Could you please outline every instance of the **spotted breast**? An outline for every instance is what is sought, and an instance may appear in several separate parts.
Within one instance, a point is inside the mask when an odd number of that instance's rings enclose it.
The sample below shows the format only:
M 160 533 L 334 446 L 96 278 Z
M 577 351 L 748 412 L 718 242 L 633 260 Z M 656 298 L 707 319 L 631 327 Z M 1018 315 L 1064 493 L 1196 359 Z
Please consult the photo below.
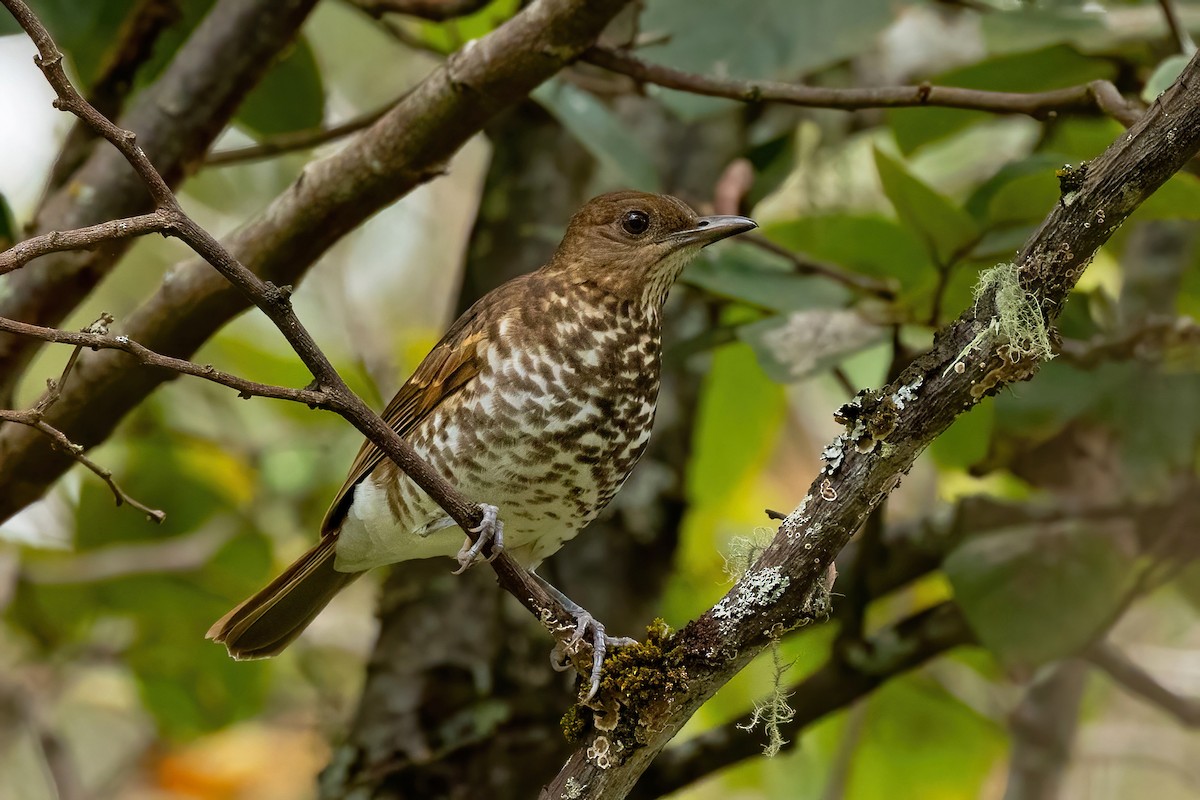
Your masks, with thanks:
M 573 284 L 559 276 L 532 275 L 505 286 L 503 294 L 467 314 L 480 325 L 466 324 L 460 334 L 479 373 L 410 432 L 407 438 L 416 451 L 471 499 L 497 505 L 503 515 L 507 553 L 529 567 L 556 551 L 604 508 L 627 478 L 647 445 L 653 423 L 660 371 L 659 304 L 612 296 L 596 286 Z M 463 541 L 463 533 L 447 519 L 445 513 L 390 461 L 383 461 L 356 487 L 341 527 L 335 566 L 339 571 L 358 571 L 407 559 L 455 554 Z

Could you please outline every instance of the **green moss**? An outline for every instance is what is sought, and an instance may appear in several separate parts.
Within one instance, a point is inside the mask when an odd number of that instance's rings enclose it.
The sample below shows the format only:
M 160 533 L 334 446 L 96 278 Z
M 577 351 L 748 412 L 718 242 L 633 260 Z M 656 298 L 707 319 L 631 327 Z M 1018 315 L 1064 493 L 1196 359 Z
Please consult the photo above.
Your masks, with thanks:
M 639 712 L 665 697 L 667 693 L 678 689 L 686 680 L 682 652 L 674 647 L 675 632 L 661 619 L 657 619 L 648 626 L 645 641 L 614 650 L 606 661 L 600 689 L 601 695 L 614 696 L 620 699 L 622 704 Z
M 561 729 L 566 740 L 572 744 L 576 744 L 582 741 L 588 726 L 588 721 L 580 711 L 580 706 L 573 705 L 565 712 L 560 721 Z

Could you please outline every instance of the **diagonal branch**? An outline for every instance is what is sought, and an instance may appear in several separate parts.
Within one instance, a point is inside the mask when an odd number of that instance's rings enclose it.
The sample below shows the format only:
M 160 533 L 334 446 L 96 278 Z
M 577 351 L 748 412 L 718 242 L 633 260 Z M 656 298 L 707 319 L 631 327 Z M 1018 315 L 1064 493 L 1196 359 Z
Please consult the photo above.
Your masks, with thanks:
M 998 334 L 994 284 L 976 303 L 936 336 L 933 348 L 906 368 L 896 381 L 860 401 L 862 413 L 852 427 L 824 450 L 825 466 L 798 507 L 783 521 L 773 542 L 760 559 L 717 605 L 682 630 L 671 642 L 667 657 L 687 671 L 687 686 L 667 685 L 654 695 L 654 703 L 621 707 L 623 736 L 592 732 L 542 794 L 543 798 L 558 798 L 571 787 L 588 786 L 581 798 L 624 798 L 658 753 L 707 699 L 748 663 L 778 634 L 827 611 L 826 570 L 866 517 L 895 488 L 921 452 L 962 413 L 1010 383 L 1031 378 L 1038 367 L 1035 357 L 1020 354 L 1020 342 L 1008 342 Z M 1009 267 L 1013 292 L 1049 326 L 1055 322 L 1067 297 L 1093 255 L 1135 208 L 1200 151 L 1200 54 L 1127 132 L 1085 169 L 1081 186 L 1061 197 Z
M 386 107 L 360 115 L 337 125 L 327 128 L 282 134 L 264 139 L 254 145 L 211 153 L 204 162 L 204 167 L 220 167 L 268 158 L 286 153 L 314 148 L 322 144 L 340 139 L 369 127 L 383 117 L 396 103 L 391 103 Z
M 170 187 L 196 169 L 212 142 L 227 125 L 241 101 L 294 38 L 317 0 L 217 0 L 156 80 L 137 95 L 121 118 L 124 127 L 137 132 L 137 143 Z M 154 208 L 145 182 L 132 173 L 124 154 L 106 146 L 90 147 L 81 165 L 69 176 L 62 176 L 63 186 L 47 197 L 36 213 L 33 229 L 37 233 L 81 228 L 113 219 L 142 214 Z M 44 325 L 58 325 L 117 263 L 127 250 L 127 240 L 114 240 L 110 245 L 90 252 L 50 254 L 39 270 L 25 270 L 6 279 L 8 290 L 0 298 L 0 315 Z M 11 390 L 36 350 L 36 342 L 0 336 L 0 399 Z M 48 58 L 45 69 L 61 71 L 61 66 Z
M 1102 641 L 1088 650 L 1084 657 L 1127 691 L 1168 714 L 1188 728 L 1200 728 L 1200 699 L 1181 695 L 1167 688 L 1113 644 Z
M 448 159 L 499 112 L 526 97 L 530 90 L 555 73 L 591 43 L 627 0 L 539 0 L 487 35 L 449 58 L 378 122 L 332 154 L 309 165 L 301 177 L 258 216 L 224 242 L 226 250 L 264 279 L 282 285 L 297 282 L 329 247 L 376 212 L 443 170 Z M 124 334 L 155 351 L 187 358 L 221 327 L 250 305 L 244 296 L 197 260 L 175 266 L 157 292 L 125 321 Z M 85 447 L 98 443 L 168 375 L 158 371 L 129 372 L 126 357 L 103 352 L 82 362 L 71 389 L 54 409 L 52 423 Z M 2 520 L 40 496 L 69 463 L 24 431 L 7 425 L 0 433 L 0 516 Z M 26 269 L 14 277 L 44 272 Z
M 594 46 L 584 54 L 583 60 L 610 71 L 626 75 L 637 81 L 691 93 L 752 103 L 778 103 L 806 107 L 848 110 L 935 106 L 1031 116 L 1037 119 L 1045 119 L 1061 114 L 1106 113 L 1128 127 L 1140 114 L 1123 99 L 1113 84 L 1100 80 L 1061 89 L 1037 93 L 998 92 L 924 84 L 919 85 L 870 88 L 824 88 L 770 81 L 746 81 L 690 73 L 643 61 L 622 50 Z
M 56 107 L 70 111 L 115 146 L 144 181 L 159 211 L 171 217 L 171 233 L 186 243 L 273 322 L 314 376 L 314 385 L 328 394 L 331 407 L 386 453 L 408 477 L 430 496 L 467 534 L 482 521 L 481 511 L 417 454 L 414 449 L 352 392 L 300 321 L 290 303 L 291 288 L 262 280 L 184 212 L 171 190 L 135 142 L 135 135 L 114 125 L 78 94 L 61 68 L 62 56 L 49 34 L 23 0 L 1 0 L 34 42 L 39 52 L 37 62 L 57 95 Z M 505 553 L 498 553 L 490 560 L 501 585 L 531 611 L 556 637 L 565 641 L 575 629 L 574 620 L 559 601 Z M 591 654 L 586 647 L 566 648 L 578 660 L 581 671 L 590 665 Z M 622 4 L 613 2 L 608 14 L 615 14 Z

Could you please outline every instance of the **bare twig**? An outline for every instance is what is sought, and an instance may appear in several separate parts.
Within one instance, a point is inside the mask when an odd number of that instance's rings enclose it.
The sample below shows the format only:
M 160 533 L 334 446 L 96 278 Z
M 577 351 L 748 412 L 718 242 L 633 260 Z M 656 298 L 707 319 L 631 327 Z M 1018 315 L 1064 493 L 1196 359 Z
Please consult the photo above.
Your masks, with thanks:
M 584 54 L 583 59 L 599 67 L 626 75 L 637 81 L 692 93 L 753 103 L 782 103 L 796 106 L 848 110 L 935 106 L 986 111 L 1004 114 L 1020 114 L 1042 119 L 1069 113 L 1084 114 L 1100 111 L 1128 126 L 1140 115 L 1124 101 L 1111 82 L 1099 80 L 1071 87 L 1039 93 L 1013 93 L 928 85 L 844 89 L 817 87 L 769 81 L 747 81 L 694 74 L 643 61 L 624 51 L 605 47 L 593 47 Z
M 46 423 L 43 419 L 44 412 L 36 408 L 24 410 L 16 410 L 0 409 L 0 420 L 29 426 L 37 430 L 48 438 L 61 451 L 66 453 L 105 482 L 113 494 L 118 506 L 126 503 L 144 514 L 152 521 L 160 524 L 165 518 L 165 512 L 146 506 L 125 492 L 113 477 L 111 472 L 97 464 L 84 455 L 81 447 L 71 442 L 69 438 L 59 430 Z
M 896 297 L 896 290 L 890 283 L 867 276 L 848 271 L 835 264 L 818 260 L 795 252 L 758 234 L 750 234 L 740 237 L 741 241 L 783 258 L 792 264 L 798 274 L 817 275 L 841 284 L 854 291 L 887 299 Z
M 49 439 L 54 446 L 91 471 L 104 481 L 112 493 L 117 505 L 127 504 L 147 515 L 150 520 L 160 524 L 165 518 L 165 513 L 142 504 L 123 490 L 113 477 L 111 472 L 92 461 L 83 454 L 84 448 L 74 443 L 61 431 L 45 422 L 44 417 L 60 397 L 84 344 L 77 343 L 58 379 L 47 381 L 47 391 L 32 408 L 24 410 L 0 409 L 0 420 L 28 426 L 38 431 Z M 78 335 L 83 336 L 104 336 L 113 317 L 103 313 L 100 318 Z M 65 336 L 76 336 L 65 332 L 58 332 Z
M 254 145 L 211 153 L 204 162 L 205 167 L 218 167 L 258 160 L 286 153 L 313 148 L 325 143 L 333 141 L 364 129 L 374 124 L 395 105 L 396 101 L 380 109 L 360 115 L 335 126 L 308 131 L 299 131 L 266 138 Z
M 1186 56 L 1190 56 L 1196 52 L 1196 45 L 1181 18 L 1173 0 L 1159 0 L 1159 4 L 1162 10 L 1169 29 L 1179 48 L 1180 53 Z
M 140 0 L 123 22 L 98 76 L 87 92 L 88 101 L 103 114 L 115 119 L 133 86 L 137 71 L 152 56 L 155 44 L 163 32 L 178 22 L 182 15 L 182 9 L 177 0 Z M 89 151 L 95 135 L 78 120 L 68 134 L 55 163 L 48 182 L 48 191 L 55 191 L 79 167 Z
M 1130 693 L 1165 712 L 1188 728 L 1200 728 L 1200 699 L 1181 695 L 1167 688 L 1110 642 L 1101 642 L 1092 646 L 1086 653 L 1087 660 L 1104 672 L 1114 681 Z
M 173 223 L 172 215 L 161 210 L 129 218 L 110 221 L 87 227 L 65 231 L 52 231 L 23 241 L 0 253 L 0 276 L 18 269 L 30 261 L 44 255 L 70 250 L 89 249 L 104 242 L 156 233 L 169 234 Z
M 0 317 L 0 332 L 36 338 L 45 342 L 69 344 L 82 348 L 118 350 L 129 354 L 145 365 L 201 378 L 236 390 L 242 398 L 260 397 L 298 402 L 316 408 L 335 410 L 336 406 L 329 393 L 323 390 L 310 388 L 296 389 L 259 383 L 220 371 L 209 365 L 204 365 L 164 355 L 151 350 L 125 336 L 82 332 L 73 332 L 33 325 Z

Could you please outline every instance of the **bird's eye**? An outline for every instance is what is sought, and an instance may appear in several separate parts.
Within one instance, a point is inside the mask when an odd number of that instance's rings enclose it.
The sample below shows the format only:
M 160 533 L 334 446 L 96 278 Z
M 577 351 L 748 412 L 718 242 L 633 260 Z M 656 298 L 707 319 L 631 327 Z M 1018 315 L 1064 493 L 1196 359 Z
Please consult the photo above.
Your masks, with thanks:
M 622 228 L 628 233 L 635 236 L 640 235 L 646 232 L 650 225 L 650 220 L 649 216 L 646 212 L 639 210 L 633 210 L 626 213 L 622 220 Z

